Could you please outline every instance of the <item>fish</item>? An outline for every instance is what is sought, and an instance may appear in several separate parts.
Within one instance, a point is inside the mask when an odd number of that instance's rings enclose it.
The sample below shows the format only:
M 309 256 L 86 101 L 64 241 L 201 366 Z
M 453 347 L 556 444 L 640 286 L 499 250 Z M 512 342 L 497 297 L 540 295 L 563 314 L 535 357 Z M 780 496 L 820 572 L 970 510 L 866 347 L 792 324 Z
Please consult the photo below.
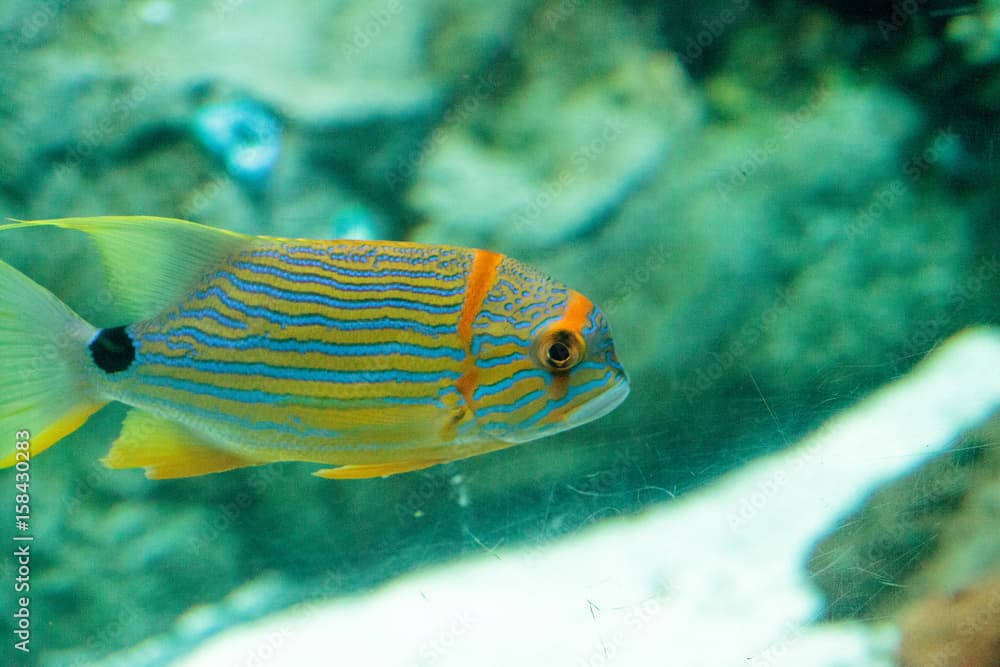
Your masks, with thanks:
M 0 468 L 42 452 L 80 428 L 94 413 L 115 400 L 129 407 L 119 433 L 102 462 L 112 469 L 143 468 L 150 479 L 183 478 L 290 460 L 331 465 L 313 474 L 330 479 L 361 479 L 403 473 L 503 449 L 570 429 L 606 415 L 628 397 L 629 379 L 617 357 L 607 317 L 585 296 L 511 257 L 487 250 L 392 241 L 316 240 L 244 235 L 188 221 L 165 218 L 112 216 L 11 222 L 0 227 L 0 240 L 12 233 L 59 235 L 83 234 L 96 253 L 113 304 L 102 322 L 88 323 L 50 291 L 5 261 L 0 265 Z

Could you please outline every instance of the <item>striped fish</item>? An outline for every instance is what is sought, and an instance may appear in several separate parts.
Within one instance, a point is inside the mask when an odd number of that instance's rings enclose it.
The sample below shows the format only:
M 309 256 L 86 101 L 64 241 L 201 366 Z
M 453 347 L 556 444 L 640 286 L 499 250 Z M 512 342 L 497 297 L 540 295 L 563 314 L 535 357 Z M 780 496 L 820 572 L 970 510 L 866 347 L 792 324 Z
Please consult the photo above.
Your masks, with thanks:
M 245 236 L 175 219 L 104 217 L 25 222 L 0 227 L 0 237 L 19 231 L 44 237 L 83 232 L 97 248 L 114 302 L 114 321 L 101 329 L 83 320 L 48 291 L 5 262 L 0 265 L 0 442 L 9 452 L 0 467 L 16 464 L 15 432 L 31 432 L 22 447 L 38 454 L 81 426 L 88 417 L 112 400 L 132 406 L 104 462 L 111 468 L 143 467 L 150 478 L 184 477 L 279 461 L 306 461 L 338 466 L 315 473 L 326 478 L 359 478 L 395 474 L 492 451 L 568 429 L 606 414 L 626 398 L 629 382 L 616 357 L 607 320 L 587 298 L 511 258 L 485 250 L 391 242 L 325 241 Z

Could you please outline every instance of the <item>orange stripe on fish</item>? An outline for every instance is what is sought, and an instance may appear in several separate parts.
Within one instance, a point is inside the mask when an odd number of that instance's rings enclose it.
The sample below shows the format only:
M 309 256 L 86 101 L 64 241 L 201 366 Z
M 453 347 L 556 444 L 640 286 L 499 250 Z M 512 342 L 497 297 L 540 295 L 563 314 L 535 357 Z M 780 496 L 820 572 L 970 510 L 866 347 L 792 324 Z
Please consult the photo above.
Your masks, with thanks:
M 569 297 L 567 301 L 566 310 L 562 318 L 554 326 L 571 331 L 583 331 L 586 325 L 587 320 L 594 308 L 593 303 L 585 296 L 574 290 L 569 290 Z
M 483 250 L 475 250 L 471 270 L 467 281 L 466 294 L 458 325 L 458 333 L 466 352 L 466 357 L 462 367 L 462 374 L 455 384 L 464 399 L 467 410 L 473 408 L 473 394 L 478 378 L 478 373 L 471 350 L 472 334 L 472 324 L 480 312 L 484 301 L 496 277 L 497 268 L 503 259 L 501 254 Z M 455 421 L 460 421 L 465 415 L 459 415 Z
M 496 276 L 496 271 L 503 258 L 501 254 L 479 249 L 473 251 L 472 267 L 467 280 L 465 297 L 458 325 L 458 330 L 460 338 L 468 350 L 471 343 L 473 322 L 479 313 Z

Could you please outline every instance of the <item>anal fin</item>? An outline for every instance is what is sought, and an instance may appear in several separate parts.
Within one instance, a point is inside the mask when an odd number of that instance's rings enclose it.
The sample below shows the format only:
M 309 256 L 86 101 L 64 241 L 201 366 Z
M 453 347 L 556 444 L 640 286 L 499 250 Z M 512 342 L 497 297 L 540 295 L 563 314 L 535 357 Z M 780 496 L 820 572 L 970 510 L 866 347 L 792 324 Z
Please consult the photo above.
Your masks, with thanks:
M 313 473 L 314 475 L 328 479 L 362 479 L 388 476 L 427 468 L 445 462 L 446 458 L 436 460 L 404 461 L 375 464 L 346 465 L 336 468 L 323 469 Z
M 142 467 L 146 468 L 146 477 L 152 479 L 165 479 L 195 476 L 261 464 L 233 453 L 222 450 L 194 431 L 182 425 L 134 408 L 128 412 L 123 424 L 121 433 L 102 462 L 107 466 L 116 469 Z

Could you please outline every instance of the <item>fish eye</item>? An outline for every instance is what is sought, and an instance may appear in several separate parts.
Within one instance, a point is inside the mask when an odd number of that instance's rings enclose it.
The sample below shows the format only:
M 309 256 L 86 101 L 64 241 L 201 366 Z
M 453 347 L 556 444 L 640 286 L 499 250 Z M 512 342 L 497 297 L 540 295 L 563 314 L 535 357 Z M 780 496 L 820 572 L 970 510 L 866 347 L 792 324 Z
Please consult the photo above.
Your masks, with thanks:
M 534 355 L 538 363 L 545 369 L 551 372 L 565 372 L 577 365 L 584 355 L 585 344 L 580 336 L 568 330 L 555 330 L 542 334 L 536 341 Z
M 570 356 L 570 351 L 566 344 L 560 341 L 553 341 L 546 351 L 546 357 L 548 361 L 554 365 L 558 366 L 566 363 Z

